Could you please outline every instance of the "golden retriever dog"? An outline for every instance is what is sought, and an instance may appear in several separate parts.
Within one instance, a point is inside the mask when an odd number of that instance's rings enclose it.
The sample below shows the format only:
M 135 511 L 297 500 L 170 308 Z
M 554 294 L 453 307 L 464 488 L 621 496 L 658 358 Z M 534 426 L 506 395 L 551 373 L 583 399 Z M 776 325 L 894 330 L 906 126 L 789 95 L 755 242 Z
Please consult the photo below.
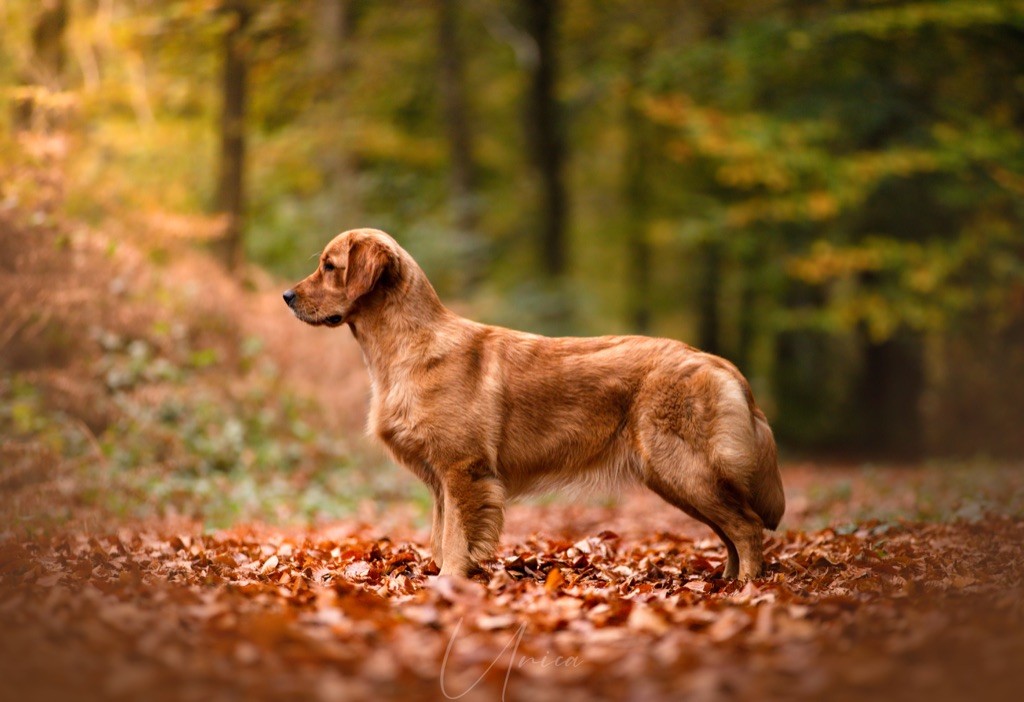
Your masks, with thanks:
M 356 229 L 336 236 L 322 252 L 317 270 L 283 295 L 296 318 L 314 326 L 337 327 L 346 323 L 361 346 L 373 387 L 368 429 L 382 440 L 396 461 L 421 478 L 433 492 L 432 553 L 442 575 L 466 576 L 492 555 L 499 541 L 507 499 L 563 485 L 614 488 L 633 483 L 645 485 L 671 504 L 711 527 L 727 547 L 726 578 L 752 579 L 763 572 L 763 528 L 775 529 L 786 507 L 772 432 L 745 379 L 731 363 L 674 340 L 636 336 L 553 338 L 472 322 L 445 308 L 422 269 L 392 237 L 375 229 Z

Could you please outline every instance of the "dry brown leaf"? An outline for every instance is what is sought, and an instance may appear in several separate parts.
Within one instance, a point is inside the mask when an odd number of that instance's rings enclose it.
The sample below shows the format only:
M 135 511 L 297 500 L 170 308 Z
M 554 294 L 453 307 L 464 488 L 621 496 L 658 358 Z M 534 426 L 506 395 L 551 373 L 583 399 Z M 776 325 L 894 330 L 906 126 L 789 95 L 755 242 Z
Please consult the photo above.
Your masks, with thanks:
M 545 590 L 549 593 L 557 592 L 565 581 L 565 579 L 560 569 L 556 567 L 550 570 L 545 581 Z
M 670 629 L 670 625 L 662 616 L 647 605 L 642 604 L 634 606 L 627 619 L 627 626 L 631 629 L 636 631 L 652 633 L 658 635 L 664 634 Z

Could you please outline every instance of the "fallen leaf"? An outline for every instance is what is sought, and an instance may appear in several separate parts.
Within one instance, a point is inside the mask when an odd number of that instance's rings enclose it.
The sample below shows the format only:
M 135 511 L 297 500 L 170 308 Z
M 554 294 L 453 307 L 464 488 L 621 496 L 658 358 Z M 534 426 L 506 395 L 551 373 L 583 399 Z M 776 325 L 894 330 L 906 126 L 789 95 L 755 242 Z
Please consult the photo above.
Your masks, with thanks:
M 550 570 L 545 581 L 545 590 L 549 593 L 557 592 L 565 581 L 565 579 L 560 569 L 556 567 Z

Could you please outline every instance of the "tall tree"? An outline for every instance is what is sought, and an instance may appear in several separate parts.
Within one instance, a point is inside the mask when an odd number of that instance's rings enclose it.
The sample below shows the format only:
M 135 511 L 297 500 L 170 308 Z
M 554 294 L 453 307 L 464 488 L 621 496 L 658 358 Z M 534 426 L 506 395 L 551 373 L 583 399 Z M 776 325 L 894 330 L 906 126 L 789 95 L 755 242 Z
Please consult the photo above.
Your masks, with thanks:
M 229 17 L 229 26 L 223 37 L 221 138 L 220 161 L 217 196 L 217 209 L 227 217 L 226 226 L 221 245 L 223 262 L 231 270 L 241 265 L 244 255 L 245 167 L 246 155 L 246 135 L 245 131 L 248 75 L 249 69 L 247 30 L 252 14 L 251 9 L 245 0 L 225 0 L 222 9 Z
M 59 90 L 66 60 L 65 34 L 68 23 L 68 8 L 66 0 L 44 0 L 33 22 L 32 29 L 31 58 L 21 82 L 30 86 L 38 86 L 51 91 Z M 27 90 L 14 104 L 14 126 L 20 129 L 30 127 L 39 117 L 38 94 Z
M 699 317 L 698 330 L 698 347 L 709 353 L 722 354 L 720 341 L 721 327 L 719 304 L 720 298 L 722 258 L 722 246 L 719 241 L 712 239 L 704 243 L 701 255 L 701 266 L 697 298 L 697 304 Z
M 317 0 L 315 6 L 316 18 L 313 57 L 314 67 L 320 74 L 334 79 L 350 66 L 350 53 L 347 46 L 352 37 L 355 21 L 354 8 L 351 0 Z
M 441 93 L 450 158 L 450 189 L 452 217 L 459 236 L 464 243 L 463 249 L 469 253 L 462 261 L 460 287 L 463 295 L 468 294 L 478 281 L 481 265 L 477 253 L 480 248 L 476 241 L 479 215 L 476 187 L 476 166 L 473 154 L 473 137 L 465 91 L 464 60 L 458 29 L 458 18 L 455 0 L 437 0 L 437 34 Z
M 351 151 L 351 142 L 342 126 L 350 115 L 349 92 L 347 87 L 354 64 L 351 45 L 356 31 L 357 21 L 356 7 L 352 0 L 316 0 L 317 22 L 315 29 L 314 68 L 320 79 L 320 89 L 317 96 L 324 106 L 333 127 L 330 147 L 323 150 L 319 159 L 333 206 L 331 214 L 333 228 L 348 228 L 360 224 L 362 207 L 357 186 L 358 165 Z
M 562 133 L 561 118 L 556 92 L 557 63 L 556 48 L 556 29 L 558 13 L 558 0 L 524 0 L 523 7 L 526 32 L 533 42 L 535 53 L 530 72 L 526 104 L 526 133 L 533 164 L 540 182 L 540 220 L 538 230 L 538 244 L 542 273 L 549 281 L 557 281 L 566 273 L 568 260 L 566 227 L 567 223 L 567 198 L 563 175 L 566 148 Z
M 649 124 L 640 111 L 638 91 L 645 54 L 640 45 L 629 46 L 627 82 L 623 117 L 626 140 L 622 187 L 625 210 L 626 243 L 628 251 L 629 322 L 636 333 L 647 333 L 651 326 L 651 247 L 648 236 L 650 194 L 647 179 L 649 148 L 648 142 Z
M 903 330 L 898 335 L 881 342 L 864 339 L 864 364 L 858 408 L 863 421 L 858 444 L 868 452 L 877 455 L 913 459 L 919 458 L 924 446 L 921 400 L 925 387 L 923 347 L 918 335 Z

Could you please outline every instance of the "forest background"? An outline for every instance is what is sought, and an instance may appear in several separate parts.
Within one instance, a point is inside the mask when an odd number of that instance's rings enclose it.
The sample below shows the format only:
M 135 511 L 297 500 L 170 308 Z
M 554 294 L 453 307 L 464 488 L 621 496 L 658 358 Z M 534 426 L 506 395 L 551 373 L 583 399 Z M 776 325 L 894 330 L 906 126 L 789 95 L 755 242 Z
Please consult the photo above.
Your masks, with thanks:
M 124 242 L 140 248 L 155 270 L 167 266 L 176 245 L 208 250 L 245 281 L 263 270 L 284 284 L 306 274 L 323 242 L 345 228 L 371 225 L 391 232 L 422 264 L 444 298 L 475 319 L 551 334 L 643 333 L 677 338 L 730 359 L 748 376 L 786 452 L 870 459 L 1012 458 L 1024 449 L 1024 250 L 1024 3 L 1000 0 L 931 2 L 827 1 L 566 2 L 301 0 L 258 2 L 239 0 L 1 0 L 0 80 L 4 85 L 5 210 L 29 212 L 42 196 L 24 175 L 33 167 L 58 171 L 59 206 L 41 207 L 33 223 L 44 228 L 56 212 L 79 228 L 104 232 L 111 252 Z M 16 309 L 11 295 L 3 341 L 14 405 L 18 402 L 17 370 L 60 356 L 80 341 L 64 323 Z M 215 365 L 217 350 L 197 348 L 189 362 Z M 87 422 L 105 447 L 106 422 Z M 354 392 L 350 403 L 360 412 L 366 397 Z

